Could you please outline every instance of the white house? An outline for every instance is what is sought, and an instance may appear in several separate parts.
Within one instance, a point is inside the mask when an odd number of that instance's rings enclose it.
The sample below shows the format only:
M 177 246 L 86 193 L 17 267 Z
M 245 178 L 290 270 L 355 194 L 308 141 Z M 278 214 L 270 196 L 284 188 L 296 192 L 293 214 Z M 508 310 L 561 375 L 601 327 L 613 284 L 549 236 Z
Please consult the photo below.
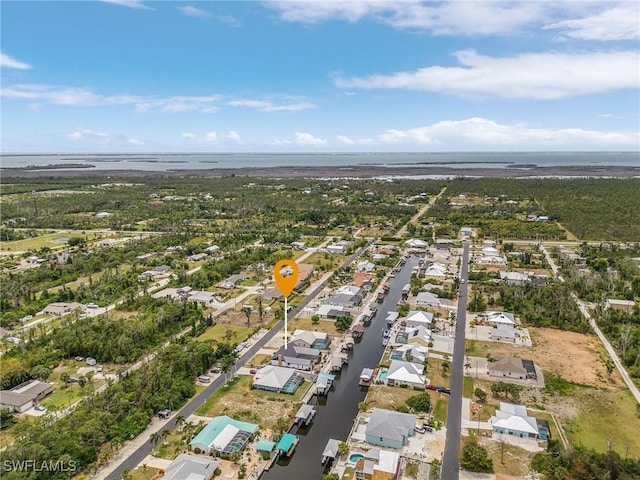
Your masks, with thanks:
M 491 325 L 508 325 L 515 326 L 517 322 L 513 314 L 506 312 L 497 312 L 494 311 L 486 313 L 487 317 L 487 323 Z
M 496 411 L 495 415 L 491 417 L 490 422 L 494 433 L 514 435 L 523 438 L 539 438 L 539 432 L 536 419 L 527 415 L 526 409 L 523 405 L 512 404 L 504 402 L 500 402 L 500 409 Z
M 413 248 L 424 248 L 428 247 L 428 243 L 422 240 L 416 239 L 410 239 L 405 242 L 405 246 Z
M 423 374 L 424 370 L 424 367 L 414 363 L 398 360 L 392 360 L 390 364 L 386 380 L 388 385 L 395 386 L 405 385 L 419 389 L 424 389 L 426 378 Z
M 258 370 L 254 376 L 253 384 L 253 388 L 276 392 L 294 393 L 297 388 L 303 380 L 302 376 L 293 369 L 271 365 L 266 365 Z
M 499 273 L 501 280 L 510 285 L 522 286 L 530 282 L 530 278 L 529 276 L 519 272 L 510 272 L 501 270 Z
M 430 264 L 427 268 L 423 270 L 423 277 L 433 277 L 442 278 L 446 277 L 447 273 L 447 268 L 444 264 L 437 262 Z
M 419 292 L 416 298 L 416 306 L 440 307 L 441 303 L 439 297 L 435 294 L 431 292 Z
M 356 269 L 359 272 L 370 272 L 374 270 L 375 268 L 375 264 L 371 262 L 367 261 L 360 261 L 362 262 L 358 262 Z
M 412 363 L 416 363 L 423 366 L 428 357 L 428 347 L 416 344 L 404 344 L 394 348 L 390 354 L 390 360 L 399 360 Z
M 416 327 L 421 326 L 428 327 L 432 323 L 433 319 L 433 315 L 431 312 L 421 311 L 410 311 L 406 318 L 406 323 L 407 327 Z

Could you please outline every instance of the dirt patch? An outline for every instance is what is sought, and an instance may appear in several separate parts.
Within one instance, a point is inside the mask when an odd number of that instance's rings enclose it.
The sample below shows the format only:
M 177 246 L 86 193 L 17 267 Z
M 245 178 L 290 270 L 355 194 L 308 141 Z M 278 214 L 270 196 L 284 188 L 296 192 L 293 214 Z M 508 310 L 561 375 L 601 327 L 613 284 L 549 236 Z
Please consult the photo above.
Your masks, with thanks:
M 604 361 L 606 354 L 601 344 L 595 336 L 553 329 L 529 327 L 529 330 L 533 344 L 531 348 L 520 348 L 497 342 L 476 342 L 473 355 L 484 356 L 490 352 L 494 357 L 501 356 L 513 356 L 533 360 L 545 373 L 552 372 L 571 382 L 586 385 L 613 390 L 620 388 L 623 384 L 617 371 L 613 372 L 609 380 Z

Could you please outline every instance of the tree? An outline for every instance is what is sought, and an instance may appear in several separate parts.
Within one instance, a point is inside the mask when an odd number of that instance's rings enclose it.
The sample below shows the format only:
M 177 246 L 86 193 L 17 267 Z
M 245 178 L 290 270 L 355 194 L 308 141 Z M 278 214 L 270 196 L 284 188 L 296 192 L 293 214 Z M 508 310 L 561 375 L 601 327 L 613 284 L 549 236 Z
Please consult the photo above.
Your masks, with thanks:
M 348 444 L 347 443 L 343 441 L 344 442 L 340 442 L 338 448 L 338 452 L 336 453 L 341 456 L 346 454 L 349 450 Z
M 606 361 L 605 365 L 609 378 L 613 372 L 615 368 L 615 364 L 613 362 L 609 357 Z
M 43 381 L 44 383 L 48 379 L 52 372 L 49 368 L 43 365 L 37 365 L 31 369 L 30 374 L 37 379 Z
M 263 297 L 260 295 L 258 295 L 257 302 L 257 308 L 260 322 L 262 323 L 264 314 Z
M 423 392 L 416 395 L 410 397 L 405 401 L 406 405 L 416 411 L 423 412 L 430 412 L 432 408 L 430 394 Z
M 318 325 L 320 320 L 320 318 L 319 316 L 314 314 L 311 318 L 311 321 L 313 325 Z
M 468 362 L 467 361 L 464 365 L 464 367 L 467 373 L 468 373 L 468 371 L 471 367 L 472 365 Z
M 478 402 L 483 403 L 485 403 L 487 395 L 485 391 L 480 388 L 476 388 L 474 391 L 474 394 L 478 401 Z
M 350 316 L 339 316 L 336 320 L 335 325 L 337 330 L 343 331 L 347 330 L 350 326 L 353 320 L 354 319 Z
M 247 318 L 247 325 L 250 326 L 250 318 L 252 311 L 253 310 L 251 306 L 247 305 L 244 305 L 242 308 L 243 313 L 244 313 Z
M 442 374 L 443 376 L 447 376 L 449 372 L 450 368 L 450 364 L 449 361 L 445 360 L 444 360 L 441 365 Z
M 493 473 L 493 461 L 488 457 L 488 453 L 486 449 L 480 445 L 475 437 L 471 437 L 470 441 L 464 447 L 460 461 L 460 464 L 463 469 L 474 472 L 489 473 Z
M 0 409 L 0 430 L 3 430 L 15 424 L 17 420 L 14 414 L 8 409 Z

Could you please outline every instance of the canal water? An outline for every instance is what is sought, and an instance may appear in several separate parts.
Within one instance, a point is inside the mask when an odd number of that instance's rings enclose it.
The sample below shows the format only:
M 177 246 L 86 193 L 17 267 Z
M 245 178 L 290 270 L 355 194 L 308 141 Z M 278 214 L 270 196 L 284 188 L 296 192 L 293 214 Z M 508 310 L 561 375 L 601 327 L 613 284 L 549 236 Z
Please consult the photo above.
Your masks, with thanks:
M 299 436 L 300 441 L 291 459 L 281 460 L 260 477 L 264 480 L 321 480 L 324 471 L 321 463 L 322 453 L 329 438 L 334 438 L 342 441 L 346 440 L 358 411 L 358 403 L 364 400 L 367 391 L 357 385 L 363 368 L 376 368 L 384 351 L 382 332 L 386 325 L 385 320 L 389 311 L 397 310 L 397 303 L 401 298 L 403 285 L 409 283 L 412 270 L 418 263 L 418 258 L 414 256 L 408 258 L 405 264 L 393 279 L 389 280 L 391 287 L 383 302 L 378 305 L 378 310 L 370 325 L 366 329 L 361 341 L 356 344 L 347 364 L 334 383 L 334 389 L 330 391 L 327 397 L 321 397 L 317 405 L 317 414 L 309 427 L 301 428 L 294 426 L 291 433 Z M 314 396 L 311 403 L 315 404 L 318 397 Z

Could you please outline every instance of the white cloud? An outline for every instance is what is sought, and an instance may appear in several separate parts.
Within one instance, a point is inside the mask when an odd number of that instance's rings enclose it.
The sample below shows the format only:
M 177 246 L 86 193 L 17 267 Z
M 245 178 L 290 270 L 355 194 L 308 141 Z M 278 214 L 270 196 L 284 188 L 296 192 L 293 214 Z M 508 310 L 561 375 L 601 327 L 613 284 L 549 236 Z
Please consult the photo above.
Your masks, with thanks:
M 300 102 L 284 104 L 276 104 L 271 101 L 253 100 L 245 99 L 243 100 L 232 100 L 227 103 L 229 106 L 254 108 L 264 112 L 293 111 L 298 111 L 316 108 L 318 106 L 310 102 Z
M 137 112 L 144 112 L 152 110 L 158 110 L 171 113 L 193 111 L 198 111 L 202 113 L 215 113 L 218 109 L 217 102 L 223 97 L 215 94 L 204 96 L 171 96 L 167 97 L 155 96 L 143 96 L 127 94 L 107 95 L 98 94 L 87 88 L 81 87 L 70 87 L 39 84 L 17 84 L 2 88 L 1 95 L 6 98 L 46 102 L 54 105 L 84 107 L 124 105 L 132 105 Z
M 361 145 L 373 145 L 376 143 L 375 140 L 369 138 L 355 139 L 342 135 L 337 135 L 336 138 L 339 143 L 345 145 L 350 146 Z
M 6 68 L 19 69 L 23 70 L 32 68 L 32 66 L 23 62 L 19 61 L 8 55 L 0 52 L 0 68 Z
M 90 129 L 77 129 L 67 136 L 70 141 L 100 146 L 118 146 L 135 145 L 137 146 L 144 145 L 144 143 L 134 138 L 120 134 L 112 134 L 108 132 L 97 132 Z
M 179 11 L 188 16 L 199 18 L 211 18 L 212 14 L 202 9 L 191 6 L 182 6 L 177 8 Z
M 102 2 L 107 3 L 113 4 L 139 10 L 155 10 L 155 9 L 144 4 L 139 0 L 101 0 Z
M 622 40 L 631 40 L 640 38 L 640 5 L 636 2 L 625 2 L 615 6 L 581 18 L 564 20 L 546 25 L 544 29 L 551 29 L 560 30 L 562 36 L 576 39 L 609 41 Z
M 455 53 L 460 66 L 450 67 L 434 66 L 386 75 L 376 74 L 360 78 L 335 78 L 334 83 L 341 88 L 384 89 L 399 89 L 427 91 L 470 97 L 486 97 L 552 99 L 624 89 L 636 89 L 638 85 L 638 71 L 640 67 L 640 58 L 637 51 L 600 52 L 575 54 L 557 53 L 524 53 L 509 57 L 493 57 L 481 55 L 474 50 L 463 50 Z
M 230 130 L 227 134 L 221 135 L 214 131 L 201 134 L 190 132 L 181 133 L 180 136 L 186 140 L 196 145 L 204 146 L 206 145 L 243 144 L 240 136 L 236 131 Z
M 470 1 L 426 2 L 418 0 L 361 0 L 318 2 L 314 1 L 302 2 L 290 2 L 277 0 L 265 2 L 268 7 L 278 12 L 282 20 L 306 24 L 313 24 L 336 19 L 352 23 L 365 19 L 370 19 L 402 29 L 424 30 L 439 35 L 483 35 L 512 33 L 541 20 L 548 15 L 547 9 L 543 2 L 505 1 Z
M 441 121 L 431 125 L 407 130 L 389 130 L 377 136 L 378 142 L 382 144 L 420 145 L 432 148 L 480 148 L 484 149 L 501 148 L 527 148 L 538 149 L 547 147 L 551 148 L 586 147 L 640 147 L 640 133 L 630 133 L 592 131 L 578 128 L 558 129 L 533 128 L 525 124 L 505 125 L 483 118 L 470 118 L 465 120 L 455 121 Z
M 296 132 L 295 134 L 296 140 L 295 138 L 295 143 L 300 146 L 320 147 L 326 145 L 327 141 L 323 139 L 318 138 L 309 133 L 301 132 Z

